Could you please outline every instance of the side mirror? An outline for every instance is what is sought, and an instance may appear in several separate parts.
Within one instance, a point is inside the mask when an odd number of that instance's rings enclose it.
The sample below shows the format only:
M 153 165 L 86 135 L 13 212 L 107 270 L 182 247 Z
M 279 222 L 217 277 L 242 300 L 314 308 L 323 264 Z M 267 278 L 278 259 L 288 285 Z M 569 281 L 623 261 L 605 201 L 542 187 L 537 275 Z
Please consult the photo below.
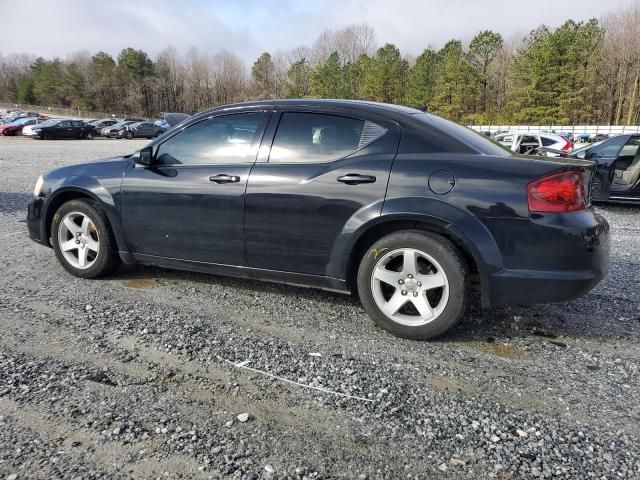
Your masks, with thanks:
M 152 147 L 145 147 L 139 151 L 134 154 L 134 159 L 135 163 L 145 166 L 151 166 L 153 162 L 153 152 Z
M 584 159 L 586 158 L 587 152 L 585 151 L 581 151 L 576 154 L 576 157 L 580 159 Z

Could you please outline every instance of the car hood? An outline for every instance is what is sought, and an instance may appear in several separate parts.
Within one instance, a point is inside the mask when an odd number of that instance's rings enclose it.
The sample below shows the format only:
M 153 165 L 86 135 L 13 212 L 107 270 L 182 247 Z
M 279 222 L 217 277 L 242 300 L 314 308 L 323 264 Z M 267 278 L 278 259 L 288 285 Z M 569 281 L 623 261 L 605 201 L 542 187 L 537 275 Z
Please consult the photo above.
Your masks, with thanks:
M 129 156 L 120 156 L 88 161 L 83 163 L 63 166 L 45 173 L 43 176 L 44 182 L 50 186 L 58 185 L 62 183 L 66 185 L 75 183 L 75 179 L 83 179 L 83 181 L 90 179 L 101 182 L 110 180 L 116 182 L 120 182 L 124 171 L 131 162 Z

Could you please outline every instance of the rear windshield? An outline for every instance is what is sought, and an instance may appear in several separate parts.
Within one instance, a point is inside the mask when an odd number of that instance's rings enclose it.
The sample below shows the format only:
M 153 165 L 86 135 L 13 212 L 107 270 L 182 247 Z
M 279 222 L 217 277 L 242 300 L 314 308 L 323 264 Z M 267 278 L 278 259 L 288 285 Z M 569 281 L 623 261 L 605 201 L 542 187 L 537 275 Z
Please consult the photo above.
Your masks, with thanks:
M 424 113 L 419 113 L 414 116 L 436 128 L 449 134 L 461 142 L 485 155 L 492 155 L 503 156 L 506 154 L 513 155 L 513 151 L 477 132 L 472 129 L 450 121 L 431 115 Z

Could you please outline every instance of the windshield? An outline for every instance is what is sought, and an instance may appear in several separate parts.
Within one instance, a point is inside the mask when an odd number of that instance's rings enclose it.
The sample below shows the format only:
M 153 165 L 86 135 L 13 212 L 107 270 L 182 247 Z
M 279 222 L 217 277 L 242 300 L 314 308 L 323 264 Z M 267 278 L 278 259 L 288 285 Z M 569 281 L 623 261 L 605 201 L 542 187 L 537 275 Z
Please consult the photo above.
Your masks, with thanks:
M 442 118 L 424 113 L 414 114 L 419 119 L 429 123 L 442 130 L 452 135 L 461 142 L 486 155 L 492 155 L 503 156 L 506 154 L 513 155 L 513 151 L 481 134 L 472 129 Z

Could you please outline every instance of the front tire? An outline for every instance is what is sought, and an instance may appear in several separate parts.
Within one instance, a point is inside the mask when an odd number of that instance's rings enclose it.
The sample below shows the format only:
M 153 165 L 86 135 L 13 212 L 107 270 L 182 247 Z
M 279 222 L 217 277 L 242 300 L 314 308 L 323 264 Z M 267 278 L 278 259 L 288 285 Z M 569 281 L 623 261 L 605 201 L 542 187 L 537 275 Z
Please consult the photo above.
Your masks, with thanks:
M 62 205 L 55 214 L 52 222 L 51 235 L 54 252 L 58 260 L 67 271 L 80 278 L 95 278 L 110 274 L 119 266 L 120 262 L 114 237 L 105 213 L 97 203 L 92 201 L 84 200 L 72 200 Z
M 42 138 L 45 140 L 54 140 L 56 139 L 56 135 L 55 134 L 51 132 L 48 132 L 44 134 Z
M 125 134 L 125 138 L 129 140 L 133 139 L 134 137 L 134 136 L 133 132 L 129 131 L 128 130 Z
M 426 340 L 440 335 L 455 325 L 462 317 L 468 302 L 468 287 L 466 265 L 458 249 L 445 237 L 416 230 L 409 230 L 394 233 L 382 238 L 368 249 L 361 261 L 358 272 L 357 285 L 361 302 L 366 311 L 378 326 L 399 337 L 417 340 Z
M 93 138 L 93 133 L 91 132 L 85 132 L 83 136 L 84 139 L 88 140 L 92 140 Z

